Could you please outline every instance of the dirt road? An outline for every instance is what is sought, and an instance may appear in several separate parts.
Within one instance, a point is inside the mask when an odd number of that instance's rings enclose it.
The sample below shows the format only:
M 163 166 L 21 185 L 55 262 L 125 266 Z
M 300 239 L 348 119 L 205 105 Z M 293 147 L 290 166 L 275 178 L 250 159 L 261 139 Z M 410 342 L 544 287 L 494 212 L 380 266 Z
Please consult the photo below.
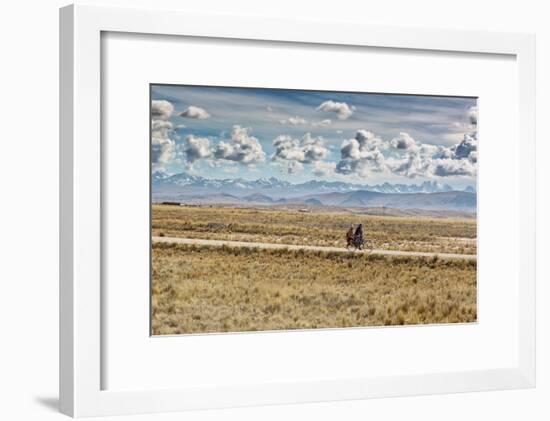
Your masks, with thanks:
M 194 245 L 223 246 L 234 247 L 242 247 L 266 249 L 310 250 L 313 251 L 342 252 L 351 253 L 346 248 L 317 246 L 280 244 L 270 243 L 248 242 L 220 240 L 198 239 L 171 237 L 159 237 L 155 236 L 152 238 L 153 242 L 166 243 L 172 243 Z M 414 251 L 383 250 L 378 249 L 371 249 L 373 250 L 355 251 L 361 253 L 367 253 L 384 255 L 403 256 L 430 257 L 438 256 L 439 258 L 452 259 L 456 259 L 477 260 L 477 255 L 445 253 L 418 252 Z

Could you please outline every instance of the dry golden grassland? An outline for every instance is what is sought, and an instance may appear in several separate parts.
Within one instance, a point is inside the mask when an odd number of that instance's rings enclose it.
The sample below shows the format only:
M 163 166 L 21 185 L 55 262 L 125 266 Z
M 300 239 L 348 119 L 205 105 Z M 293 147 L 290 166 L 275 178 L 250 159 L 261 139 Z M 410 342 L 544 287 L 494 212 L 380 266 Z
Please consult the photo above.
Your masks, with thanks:
M 189 333 L 372 326 L 436 323 L 473 322 L 477 319 L 476 300 L 476 261 L 410 257 L 389 257 L 358 253 L 341 253 L 196 246 L 154 243 L 152 253 L 152 333 L 156 335 Z M 197 219 L 188 214 L 189 209 L 174 209 L 156 208 L 157 224 L 161 222 L 168 235 L 200 233 Z M 439 235 L 451 231 L 454 236 L 472 232 L 458 223 L 451 228 L 430 230 L 422 225 L 426 235 L 433 233 Z M 276 216 L 260 212 L 256 218 L 246 215 L 244 226 L 260 225 Z M 274 221 L 269 225 L 275 235 L 280 235 L 288 241 L 282 225 Z M 387 236 L 401 238 L 398 230 L 388 224 Z M 213 210 L 206 220 L 212 223 L 220 214 Z M 414 236 L 414 230 L 401 221 L 407 235 Z M 176 223 L 179 215 L 187 215 L 188 221 Z M 315 225 L 307 214 L 304 219 L 310 227 Z M 231 211 L 223 224 L 232 224 Z M 335 226 L 320 217 L 323 226 Z M 381 237 L 384 232 L 379 226 L 376 231 Z M 238 212 L 237 220 L 243 221 L 242 213 Z M 233 232 L 222 230 L 216 234 Z M 374 221 L 368 227 L 376 227 Z
M 297 211 L 285 210 L 197 206 L 184 206 L 154 205 L 152 209 L 152 229 L 154 237 L 160 235 L 177 237 L 308 245 L 345 247 L 345 233 L 351 223 L 363 223 L 367 247 L 371 248 L 393 250 L 470 254 L 476 254 L 476 220 L 461 220 L 355 215 L 343 212 L 302 213 Z

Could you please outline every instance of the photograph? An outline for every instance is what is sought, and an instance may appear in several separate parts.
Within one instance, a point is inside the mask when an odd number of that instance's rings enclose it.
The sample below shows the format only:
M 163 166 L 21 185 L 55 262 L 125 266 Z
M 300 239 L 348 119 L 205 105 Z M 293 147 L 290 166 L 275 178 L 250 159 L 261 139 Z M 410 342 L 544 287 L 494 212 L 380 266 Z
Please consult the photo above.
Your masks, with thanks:
M 473 323 L 477 322 L 477 219 L 478 97 L 422 94 L 285 89 L 260 87 L 207 86 L 150 83 L 150 115 L 150 335 L 167 335 Z

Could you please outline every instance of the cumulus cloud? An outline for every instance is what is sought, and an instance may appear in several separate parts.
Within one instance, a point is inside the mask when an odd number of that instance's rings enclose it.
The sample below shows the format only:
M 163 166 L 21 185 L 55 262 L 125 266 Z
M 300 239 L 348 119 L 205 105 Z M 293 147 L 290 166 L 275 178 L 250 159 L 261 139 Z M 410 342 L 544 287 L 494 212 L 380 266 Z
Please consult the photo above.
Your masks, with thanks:
M 344 102 L 336 102 L 332 100 L 327 100 L 320 104 L 317 108 L 318 111 L 331 112 L 335 113 L 340 120 L 345 120 L 351 116 L 355 110 L 355 106 L 350 106 Z
M 232 161 L 247 165 L 250 165 L 265 161 L 265 154 L 259 141 L 256 137 L 250 135 L 251 129 L 246 127 L 242 127 L 238 125 L 234 125 L 232 129 L 230 141 L 220 141 L 220 142 L 215 149 L 213 154 L 216 159 L 220 159 Z
M 171 161 L 175 157 L 176 146 L 175 141 L 167 137 L 161 137 L 153 135 L 151 142 L 151 158 L 152 162 L 153 170 L 162 169 L 164 165 Z
M 151 128 L 153 132 L 163 132 L 165 135 L 167 131 L 168 131 L 172 130 L 173 128 L 172 122 L 158 119 L 156 120 L 152 120 L 151 124 Z
M 166 120 L 170 118 L 174 110 L 173 105 L 169 101 L 163 100 L 152 100 L 151 107 L 151 116 L 153 120 L 158 119 L 162 120 Z
M 445 152 L 448 148 L 441 146 L 429 144 L 418 143 L 418 152 L 421 154 L 434 156 L 439 155 Z
M 417 143 L 416 142 L 409 134 L 405 132 L 401 132 L 399 135 L 391 140 L 391 144 L 394 148 L 404 150 L 409 150 L 417 147 Z
M 338 173 L 346 175 L 355 174 L 363 178 L 367 178 L 372 172 L 380 172 L 384 170 L 384 163 L 385 159 L 383 155 L 380 151 L 375 151 L 371 152 L 363 153 L 360 159 L 343 158 L 337 163 L 335 171 Z
M 273 160 L 278 160 L 295 161 L 301 163 L 309 163 L 321 160 L 328 156 L 329 152 L 328 148 L 324 144 L 322 137 L 313 137 L 310 133 L 306 133 L 302 138 L 296 139 L 289 135 L 280 135 L 273 141 L 273 145 L 275 148 L 275 152 L 273 156 Z
M 358 130 L 355 137 L 351 139 L 347 139 L 342 142 L 341 149 L 341 158 L 336 167 L 336 172 L 342 174 L 355 174 L 361 177 L 366 177 L 372 172 L 379 172 L 384 170 L 384 166 L 385 158 L 381 150 L 387 147 L 380 137 L 367 130 Z
M 212 153 L 210 147 L 210 140 L 205 137 L 199 137 L 192 135 L 188 135 L 185 139 L 184 151 L 187 163 L 192 164 L 197 160 L 210 157 Z
M 416 143 L 416 147 L 409 149 L 406 155 L 399 159 L 390 159 L 387 163 L 389 168 L 393 173 L 413 178 L 419 176 L 435 176 L 439 177 L 458 176 L 474 176 L 477 170 L 476 166 L 477 160 L 477 133 L 473 132 L 464 134 L 463 140 L 457 144 L 449 147 L 421 144 Z
M 151 104 L 151 157 L 153 170 L 161 170 L 169 162 L 174 158 L 176 150 L 176 141 L 172 138 L 173 132 L 173 124 L 168 120 L 171 116 L 174 110 L 173 106 L 169 101 L 163 100 L 153 100 Z
M 430 177 L 432 173 L 431 167 L 432 161 L 430 157 L 416 152 L 407 154 L 400 158 L 389 158 L 386 162 L 388 170 L 394 174 L 414 178 L 420 176 Z
M 289 174 L 293 174 L 301 172 L 303 169 L 303 164 L 297 161 L 287 161 L 285 165 L 286 172 Z
M 475 175 L 476 171 L 475 165 L 470 160 L 464 159 L 438 159 L 433 162 L 433 171 L 434 175 L 442 177 L 453 176 L 470 176 Z
M 383 140 L 380 137 L 369 131 L 364 129 L 361 129 L 356 132 L 355 140 L 358 142 L 361 149 L 371 151 L 376 149 L 381 150 L 386 149 L 390 146 Z
M 403 132 L 387 142 L 368 130 L 358 130 L 354 138 L 343 140 L 340 150 L 342 159 L 336 164 L 335 173 L 354 175 L 367 179 L 373 172 L 388 172 L 392 174 L 411 178 L 424 177 L 472 176 L 476 174 L 477 152 L 477 136 L 475 132 L 465 134 L 463 140 L 454 146 L 448 147 L 426 144 L 417 141 L 407 133 Z
M 234 125 L 231 132 L 231 136 L 229 140 L 222 140 L 215 146 L 208 137 L 202 137 L 191 134 L 185 137 L 184 144 L 178 145 L 178 156 L 185 158 L 187 165 L 191 167 L 196 161 L 205 159 L 209 166 L 219 167 L 223 161 L 230 161 L 225 164 L 242 164 L 252 166 L 252 165 L 265 160 L 265 154 L 258 139 L 250 134 L 250 128 Z
M 477 139 L 477 135 L 474 133 L 470 134 L 465 134 L 463 140 L 458 144 L 454 146 L 451 150 L 454 155 L 453 158 L 457 159 L 461 159 L 466 158 L 473 162 L 477 162 L 477 148 L 478 144 Z
M 190 106 L 180 114 L 178 114 L 182 117 L 190 118 L 195 119 L 207 119 L 211 116 L 210 115 L 207 111 L 199 107 L 194 106 Z

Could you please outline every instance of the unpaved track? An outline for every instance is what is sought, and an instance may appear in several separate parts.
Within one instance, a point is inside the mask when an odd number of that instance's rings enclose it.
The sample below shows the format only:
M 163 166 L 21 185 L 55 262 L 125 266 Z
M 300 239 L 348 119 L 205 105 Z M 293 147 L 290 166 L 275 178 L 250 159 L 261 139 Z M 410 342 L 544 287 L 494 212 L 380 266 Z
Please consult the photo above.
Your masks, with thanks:
M 351 253 L 346 248 L 318 246 L 298 245 L 293 245 L 269 243 L 249 242 L 221 240 L 200 239 L 196 239 L 172 237 L 164 237 L 152 236 L 153 242 L 182 244 L 193 245 L 221 246 L 236 247 L 242 247 L 266 249 L 310 250 L 313 251 L 340 252 Z M 376 249 L 368 250 L 354 252 L 359 253 L 366 253 L 383 255 L 402 256 L 429 257 L 436 257 L 450 259 L 455 259 L 476 260 L 476 255 L 446 253 L 437 253 L 409 251 L 387 250 Z

